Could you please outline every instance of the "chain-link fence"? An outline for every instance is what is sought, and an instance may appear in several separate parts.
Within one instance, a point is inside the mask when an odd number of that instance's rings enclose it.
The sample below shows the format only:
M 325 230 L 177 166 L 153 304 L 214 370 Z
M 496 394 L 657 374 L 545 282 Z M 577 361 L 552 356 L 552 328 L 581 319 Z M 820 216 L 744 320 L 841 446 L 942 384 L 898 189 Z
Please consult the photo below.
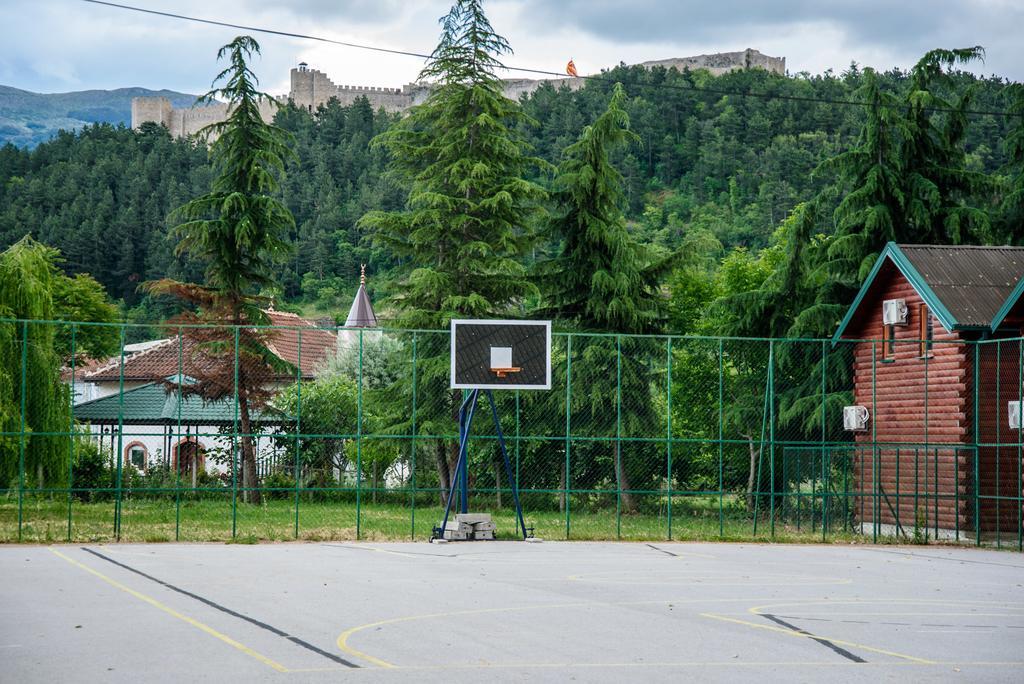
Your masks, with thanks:
M 883 350 L 882 341 L 780 340 L 554 333 L 550 391 L 497 391 L 498 409 L 527 523 L 542 539 L 859 539 L 905 541 L 954 540 L 1022 549 L 1021 339 L 907 342 Z M 12 338 L 0 379 L 0 539 L 28 541 L 94 540 L 426 539 L 441 518 L 458 451 L 457 412 L 464 393 L 449 389 L 449 331 L 318 328 L 292 316 L 296 324 L 263 328 L 163 327 L 152 341 L 135 342 L 151 329 L 66 322 L 4 321 Z M 490 421 L 475 421 L 469 451 L 470 509 L 493 514 L 500 537 L 518 533 L 511 490 Z M 119 351 L 110 359 L 87 360 L 77 349 L 80 339 L 112 335 Z M 66 351 L 66 366 L 58 374 L 39 351 L 58 339 Z

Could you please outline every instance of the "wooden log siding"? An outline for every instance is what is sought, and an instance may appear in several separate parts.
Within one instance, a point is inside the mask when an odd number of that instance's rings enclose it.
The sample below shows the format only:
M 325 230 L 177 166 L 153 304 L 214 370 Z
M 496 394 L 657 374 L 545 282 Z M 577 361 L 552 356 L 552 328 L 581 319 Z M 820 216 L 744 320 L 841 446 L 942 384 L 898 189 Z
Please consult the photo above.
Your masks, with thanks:
M 871 414 L 868 431 L 857 434 L 853 466 L 855 489 L 859 496 L 854 506 L 861 524 L 899 525 L 909 536 L 916 525 L 947 530 L 973 530 L 973 450 L 967 446 L 972 443 L 973 345 L 965 344 L 959 332 L 945 330 L 933 316 L 934 343 L 929 359 L 921 358 L 919 317 L 923 300 L 897 269 L 888 265 L 875 281 L 872 294 L 862 302 L 857 322 L 846 331 L 846 337 L 877 342 L 856 342 L 854 350 L 855 403 L 868 407 Z M 904 298 L 909 308 L 908 324 L 895 327 L 895 350 L 883 362 L 882 343 L 882 300 Z

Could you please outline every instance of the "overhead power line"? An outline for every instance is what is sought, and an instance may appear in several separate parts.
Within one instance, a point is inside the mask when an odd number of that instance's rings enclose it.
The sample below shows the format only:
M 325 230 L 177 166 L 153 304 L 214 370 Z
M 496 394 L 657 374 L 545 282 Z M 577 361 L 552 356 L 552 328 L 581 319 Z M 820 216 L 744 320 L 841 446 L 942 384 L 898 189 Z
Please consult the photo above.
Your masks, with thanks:
M 87 3 L 185 21 L 238 29 L 246 31 L 300 39 L 383 53 L 426 59 L 430 59 L 432 55 L 415 52 L 342 41 L 325 37 L 213 20 L 100 0 L 81 0 Z M 815 103 L 848 106 L 873 107 L 873 103 L 857 100 L 852 100 L 713 88 L 695 85 L 623 83 L 636 88 L 657 88 L 725 96 L 746 97 L 767 100 L 778 100 L 803 103 Z M 601 75 L 589 75 L 573 77 L 561 72 L 505 65 L 501 65 L 503 70 L 558 77 L 564 79 L 575 78 L 612 84 L 622 81 Z M 970 115 L 1009 116 L 1024 116 L 1024 113 L 994 110 L 958 109 L 947 107 L 924 107 L 924 111 L 943 113 L 962 113 Z

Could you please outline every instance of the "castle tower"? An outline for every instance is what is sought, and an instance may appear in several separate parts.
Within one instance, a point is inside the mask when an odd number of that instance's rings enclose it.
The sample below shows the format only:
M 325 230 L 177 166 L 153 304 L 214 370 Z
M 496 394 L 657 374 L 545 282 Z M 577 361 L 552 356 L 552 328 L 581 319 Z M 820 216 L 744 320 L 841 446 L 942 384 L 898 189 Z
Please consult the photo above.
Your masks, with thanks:
M 315 70 L 310 70 L 307 63 L 303 62 L 296 68 L 291 69 L 290 74 L 290 88 L 289 97 L 296 106 L 306 108 L 311 111 L 315 102 L 314 97 Z
M 150 122 L 161 124 L 167 127 L 175 135 L 172 125 L 172 106 L 170 100 L 165 97 L 133 97 L 131 101 L 131 128 L 139 128 L 143 123 Z

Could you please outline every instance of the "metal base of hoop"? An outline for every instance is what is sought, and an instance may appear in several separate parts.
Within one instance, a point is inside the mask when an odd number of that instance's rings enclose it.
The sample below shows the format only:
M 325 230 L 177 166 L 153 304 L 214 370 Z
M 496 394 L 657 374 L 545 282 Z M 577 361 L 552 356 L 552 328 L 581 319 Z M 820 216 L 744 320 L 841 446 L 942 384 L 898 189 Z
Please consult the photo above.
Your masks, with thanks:
M 460 494 L 460 507 L 463 514 L 467 513 L 468 495 L 468 474 L 467 469 L 469 435 L 479 396 L 481 390 L 475 388 L 464 401 L 459 412 L 459 430 L 460 444 L 458 460 L 455 469 L 455 475 L 451 482 L 443 520 L 439 527 L 434 528 L 432 539 L 443 538 L 457 490 Z M 496 433 L 506 472 L 507 480 L 511 487 L 519 526 L 525 539 L 533 537 L 533 528 L 526 527 L 520 502 L 517 483 L 512 470 L 492 390 L 485 390 L 490 405 Z

